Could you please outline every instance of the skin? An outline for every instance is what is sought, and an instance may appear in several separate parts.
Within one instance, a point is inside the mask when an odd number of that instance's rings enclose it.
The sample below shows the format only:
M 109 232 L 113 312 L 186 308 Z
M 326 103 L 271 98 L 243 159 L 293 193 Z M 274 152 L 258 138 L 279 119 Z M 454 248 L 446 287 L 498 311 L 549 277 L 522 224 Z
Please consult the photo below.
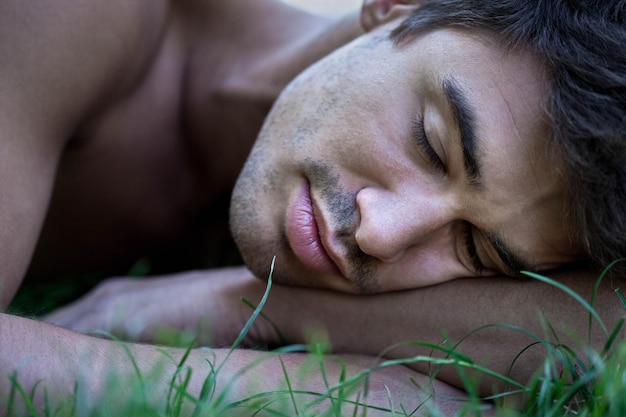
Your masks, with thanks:
M 20 280 L 48 282 L 62 276 L 99 272 L 102 276 L 126 273 L 136 260 L 145 256 L 153 258 L 155 272 L 202 268 L 206 252 L 227 236 L 228 196 L 263 121 L 276 96 L 296 74 L 327 53 L 361 33 L 357 16 L 331 19 L 308 15 L 274 1 L 245 1 L 231 8 L 216 1 L 173 2 L 161 0 L 156 4 L 135 0 L 128 7 L 128 17 L 117 23 L 121 35 L 107 39 L 88 36 L 79 48 L 99 48 L 101 56 L 84 57 L 92 66 L 70 70 L 60 67 L 63 62 L 77 59 L 60 54 L 55 67 L 42 67 L 47 51 L 24 49 L 25 61 L 21 63 L 14 57 L 16 76 L 26 68 L 40 66 L 53 75 L 66 70 L 70 80 L 53 95 L 46 95 L 42 102 L 63 115 L 41 109 L 47 124 L 57 124 L 62 115 L 66 119 L 53 135 L 46 131 L 38 134 L 36 139 L 55 148 L 43 156 L 51 160 L 32 166 L 49 166 L 47 176 L 35 170 L 32 175 L 55 179 L 54 187 L 49 183 L 29 217 L 43 223 L 43 227 L 32 225 L 33 233 L 26 238 L 16 271 L 7 278 L 12 288 L 3 290 L 4 305 Z M 228 22 L 245 22 L 246 30 L 233 34 Z M 85 92 L 87 104 L 79 101 L 80 83 L 91 86 Z M 81 26 L 66 36 L 72 39 L 84 37 Z M 54 29 L 58 23 L 50 17 L 40 25 Z M 92 18 L 91 13 L 74 17 L 82 22 Z M 12 96 L 24 95 L 31 89 L 11 91 Z M 74 115 L 65 103 L 76 101 Z M 117 19 L 117 10 L 111 5 L 111 20 Z M 278 33 L 273 29 L 279 24 L 285 27 Z M 259 59 L 270 55 L 274 60 Z M 33 91 L 40 84 L 32 82 Z M 7 243 L 14 239 L 6 235 Z
M 222 195 L 230 191 L 270 107 L 281 90 L 306 67 L 363 32 L 356 15 L 342 21 L 309 16 L 269 0 L 171 2 L 135 0 L 78 3 L 70 0 L 28 7 L 22 1 L 8 0 L 0 4 L 0 89 L 3 99 L 0 105 L 0 263 L 1 305 L 6 307 L 23 281 L 49 281 L 57 275 L 95 270 L 125 271 L 138 256 L 151 255 L 167 270 L 198 267 L 197 257 L 218 232 L 210 223 L 225 224 L 216 214 Z M 415 337 L 440 343 L 442 329 L 449 329 L 451 340 L 458 340 L 480 323 L 498 321 L 516 305 L 521 306 L 511 318 L 521 325 L 536 323 L 537 307 L 550 312 L 575 310 L 576 304 L 544 288 L 503 279 L 485 280 L 489 287 L 460 280 L 458 286 L 432 286 L 421 290 L 384 294 L 375 299 L 328 291 L 276 286 L 266 307 L 293 342 L 304 341 L 311 325 L 326 325 L 337 352 L 342 352 L 350 375 L 360 371 L 390 343 Z M 117 329 L 115 309 L 126 305 L 124 323 L 136 322 L 133 332 L 122 329 L 131 340 L 150 341 L 156 324 L 171 321 L 177 327 L 196 327 L 206 316 L 226 327 L 215 345 L 231 344 L 250 311 L 238 301 L 241 294 L 258 301 L 265 284 L 244 268 L 188 273 L 153 281 L 109 280 L 87 297 L 46 319 L 74 330 Z M 396 119 L 407 133 L 411 122 L 405 111 L 417 112 L 423 84 L 412 96 L 401 73 L 402 101 L 377 128 L 364 119 L 371 113 L 355 113 L 366 131 L 393 133 L 390 146 L 370 139 L 360 143 L 372 151 L 391 149 L 393 157 L 364 161 L 352 131 L 343 153 L 360 155 L 353 166 L 336 163 L 338 155 L 321 153 L 311 141 L 345 124 L 325 125 L 298 148 L 296 163 L 286 168 L 286 184 L 276 183 L 279 197 L 292 202 L 295 184 L 304 181 L 303 151 L 330 166 L 340 195 L 353 193 L 359 206 L 382 194 L 405 214 L 412 204 L 426 204 L 409 198 L 415 186 L 446 202 L 447 225 L 428 219 L 434 236 L 444 234 L 460 216 L 461 187 L 458 176 L 436 188 L 425 159 L 400 132 L 388 131 Z M 44 380 L 54 399 L 71 394 L 85 358 L 93 358 L 84 396 L 86 403 L 98 397 L 109 368 L 123 375 L 133 375 L 126 352 L 117 344 L 14 315 L 0 314 L 0 370 L 18 371 L 20 384 L 28 392 Z M 406 389 L 408 377 L 425 386 L 429 378 L 418 368 L 397 367 L 372 377 L 371 403 L 387 407 L 386 386 L 400 395 L 398 402 L 414 405 L 414 393 Z M 510 363 L 505 353 L 528 344 L 524 338 L 494 334 L 463 346 L 484 359 L 495 345 L 503 348 L 485 362 L 504 372 Z M 394 21 L 414 6 L 389 1 L 370 1 L 364 3 L 363 28 L 372 29 Z M 151 368 L 164 357 L 159 347 L 130 344 L 142 372 Z M 192 395 L 200 393 L 202 381 L 195 377 L 209 371 L 206 351 L 192 350 L 188 362 L 197 370 L 188 387 Z M 406 69 L 412 48 L 396 54 L 387 42 L 378 41 L 366 55 L 392 59 Z M 261 353 L 236 350 L 222 376 L 226 382 Z M 443 398 L 458 396 L 459 377 L 449 370 L 433 385 Z M 550 238 L 546 240 L 533 266 L 542 267 L 557 261 Z M 512 222 L 514 210 L 492 213 L 498 224 L 488 226 L 523 228 L 528 224 Z M 540 201 L 550 202 L 554 189 L 551 182 L 523 202 L 531 208 Z M 393 268 L 412 270 L 410 264 L 375 262 L 376 277 L 389 277 Z M 446 124 L 429 124 L 429 137 L 453 157 L 443 140 Z M 299 373 L 303 355 L 283 355 L 290 372 Z M 324 389 L 323 375 L 314 374 L 303 383 L 303 389 Z M 564 277 L 565 281 L 588 296 L 589 280 Z M 267 325 L 258 324 L 252 333 L 271 343 L 274 337 Z M 521 142 L 530 127 L 511 109 Z M 250 377 L 281 375 L 276 361 Z M 235 399 L 257 392 L 244 382 L 231 393 Z M 514 372 L 523 381 L 537 364 L 531 360 Z M 541 152 L 529 147 L 538 172 L 546 172 Z M 174 371 L 183 351 L 172 349 L 166 371 Z M 328 375 L 339 379 L 342 369 L 329 357 Z M 363 228 L 353 234 L 358 241 L 374 235 L 375 230 Z M 463 274 L 446 260 L 446 280 Z M 389 185 L 374 180 L 383 168 L 389 168 Z M 307 74 L 292 87 L 314 87 Z M 6 379 L 0 379 L 0 395 L 6 396 L 11 388 Z M 608 301 L 604 310 L 613 319 L 620 314 Z M 353 74 L 369 84 L 377 73 Z M 501 180 L 490 175 L 489 188 L 501 188 Z M 474 42 L 467 45 L 493 51 L 494 45 Z M 41 389 L 35 397 L 35 407 L 45 407 Z M 382 28 L 364 40 L 364 45 L 390 28 Z M 408 171 L 419 182 L 411 186 L 403 177 Z M 533 216 L 542 225 L 553 212 Z M 480 296 L 488 308 L 477 311 L 475 301 Z M 218 349 L 213 352 L 219 363 L 228 352 Z M 520 145 L 508 133 L 498 140 Z M 377 283 L 381 291 L 402 285 Z M 160 380 L 155 392 L 166 392 L 166 382 Z M 508 163 L 523 169 L 526 162 L 513 159 Z M 271 380 L 264 389 L 278 387 L 283 381 Z M 347 93 L 342 113 L 355 98 Z M 377 258 L 372 246 L 359 247 Z M 392 246 L 404 241 L 401 235 L 388 243 Z M 480 392 L 488 393 L 492 385 L 486 381 Z M 486 199 L 496 201 L 498 195 L 490 190 Z M 497 118 L 480 123 L 500 123 L 508 118 Z M 303 274 L 304 278 L 317 280 L 319 274 Z M 385 216 L 387 227 L 395 226 L 390 216 Z M 574 313 L 572 323 L 586 323 Z M 611 294 L 609 286 L 602 287 L 601 295 Z M 287 255 L 278 266 L 292 264 Z M 456 308 L 441 309 L 442 300 Z M 277 132 L 279 146 L 287 138 Z M 525 297 L 542 302 L 524 304 Z M 374 191 L 357 198 L 359 190 Z M 504 96 L 512 94 L 500 83 Z M 360 211 L 362 222 L 370 212 Z M 526 100 L 535 105 L 532 93 Z
M 491 107 L 481 112 L 481 124 L 503 133 L 489 143 L 491 135 L 483 134 L 484 140 L 509 159 L 483 158 L 487 197 L 507 203 L 483 217 L 483 221 L 511 220 L 522 237 L 535 241 L 525 230 L 543 221 L 541 232 L 550 231 L 548 238 L 531 246 L 537 269 L 568 258 L 548 242 L 562 240 L 558 202 L 559 179 L 541 173 L 555 173 L 540 139 L 548 135 L 539 110 L 545 86 L 534 70 L 539 64 L 525 51 L 504 52 L 495 40 L 471 34 L 443 31 L 394 49 L 385 38 L 391 22 L 303 74 L 282 96 L 265 127 L 237 189 L 233 226 L 245 235 L 250 226 L 257 239 L 283 233 L 286 207 L 271 202 L 287 201 L 308 174 L 327 175 L 318 160 L 328 161 L 344 182 L 364 184 L 385 196 L 397 197 L 397 191 L 406 188 L 404 206 L 429 208 L 420 196 L 426 191 L 439 198 L 461 199 L 467 188 L 458 165 L 458 144 L 444 141 L 449 115 L 424 83 L 406 76 L 417 57 L 424 57 L 424 41 L 438 39 L 429 50 L 427 75 L 442 78 L 441 67 L 470 83 L 483 83 L 473 87 L 475 106 Z M 274 285 L 264 310 L 291 343 L 307 343 L 311 329 L 325 328 L 336 352 L 364 353 L 375 356 L 396 343 L 415 339 L 440 344 L 444 331 L 451 344 L 464 340 L 458 349 L 497 372 L 508 373 L 517 381 L 527 381 L 545 353 L 539 348 L 527 350 L 520 359 L 515 356 L 534 341 L 519 333 L 493 328 L 466 339 L 469 331 L 503 321 L 542 334 L 538 310 L 562 331 L 561 340 L 579 344 L 568 336 L 587 334 L 585 312 L 571 299 L 557 289 L 535 282 L 497 276 L 466 280 L 372 297 L 356 297 L 333 291 L 318 291 Z M 46 317 L 48 321 L 83 332 L 101 327 L 129 340 L 153 341 L 159 326 L 166 325 L 196 334 L 201 345 L 231 344 L 251 311 L 238 300 L 240 296 L 259 301 L 266 287 L 245 268 L 159 277 L 150 282 L 119 278 L 104 283 L 86 297 Z M 409 133 L 417 109 L 428 108 L 428 136 L 440 152 L 445 148 L 451 164 L 450 173 L 442 177 L 424 154 L 420 153 Z M 621 314 L 609 282 L 601 284 L 596 303 L 610 328 Z M 587 297 L 593 285 L 587 272 L 562 271 L 552 275 Z M 405 5 L 395 5 L 381 17 L 367 4 L 362 13 L 363 26 L 371 30 L 373 19 L 381 23 L 397 21 L 407 10 Z M 391 267 L 378 260 L 377 267 L 387 268 L 384 286 L 426 286 L 425 274 L 407 274 L 400 277 L 388 274 Z M 359 291 L 350 282 L 342 285 L 336 276 L 324 277 L 308 273 L 313 282 L 301 280 L 297 284 L 324 286 L 348 292 Z M 252 328 L 252 338 L 274 344 L 281 342 L 267 322 L 259 321 Z M 328 108 L 330 100 L 335 114 L 348 110 L 361 122 L 346 126 L 341 117 L 313 119 Z M 396 358 L 417 354 L 432 355 L 432 350 L 414 347 L 387 351 L 386 356 Z M 455 368 L 444 368 L 437 377 L 451 385 L 463 387 Z M 266 277 L 273 251 L 261 251 L 257 276 Z M 330 76 L 338 79 L 342 88 L 330 88 L 330 97 L 310 93 L 329 83 Z M 362 53 L 370 71 L 346 72 L 345 62 L 358 63 Z M 464 56 L 440 53 L 451 41 L 463 43 Z M 524 179 L 516 182 L 491 166 L 518 169 Z M 375 100 L 378 95 L 394 88 L 402 90 L 384 97 L 386 103 L 393 103 L 393 114 Z M 351 87 L 359 82 L 358 93 L 369 92 L 367 105 L 358 106 Z M 541 210 L 518 223 L 513 215 L 523 208 L 530 211 L 541 203 Z M 479 390 L 485 395 L 493 394 L 494 381 L 482 377 Z M 401 79 L 374 92 L 366 90 L 367 84 Z M 279 220 L 258 224 L 254 214 L 263 211 Z M 383 62 L 395 62 L 377 72 L 370 64 L 374 55 Z M 293 267 L 289 253 L 278 257 L 277 268 Z M 593 341 L 600 344 L 604 337 L 598 326 L 592 326 Z M 411 364 L 411 368 L 428 374 L 431 370 L 421 362 Z M 482 59 L 485 55 L 500 63 L 496 72 Z M 376 140 L 366 140 L 375 123 L 380 125 Z M 351 132 L 339 141 L 324 132 Z M 300 132 L 298 144 L 293 144 L 291 128 Z M 359 113 L 358 109 L 376 105 L 376 112 Z M 396 71 L 400 73 L 380 79 L 380 71 Z M 319 127 L 315 134 L 304 135 L 310 126 Z M 475 204 L 486 210 L 485 195 Z M 365 147 L 377 156 L 374 160 L 367 158 Z M 381 114 L 394 121 L 404 118 L 396 124 L 386 123 Z M 185 299 L 184 305 L 174 304 L 172 299 Z M 390 184 L 380 184 L 377 177 L 386 178 Z M 363 158 L 339 158 L 345 155 L 359 155 Z M 477 197 L 472 191 L 463 202 Z M 275 243 L 263 241 L 263 246 L 273 247 Z M 433 277 L 448 280 L 457 276 Z M 318 165 L 309 163 L 314 155 Z M 465 268 L 460 274 L 473 274 Z M 521 206 L 508 205 L 513 200 Z M 393 223 L 385 225 L 388 233 Z M 398 216 L 381 217 L 391 220 Z
M 566 200 L 556 164 L 550 158 L 545 144 L 550 133 L 541 111 L 545 90 L 539 63 L 529 53 L 516 50 L 507 53 L 497 42 L 482 35 L 444 29 L 429 33 L 397 48 L 387 36 L 392 24 L 376 30 L 335 53 L 301 74 L 280 97 L 265 125 L 235 188 L 230 218 L 234 235 L 247 263 L 258 276 L 265 275 L 272 256 L 277 256 L 274 277 L 277 282 L 365 293 L 402 290 L 445 282 L 456 278 L 496 274 L 515 275 L 520 271 L 507 266 L 487 236 L 493 233 L 523 261 L 523 270 L 547 270 L 576 259 L 579 253 L 568 238 L 563 220 Z M 475 114 L 477 153 L 482 179 L 470 178 L 465 169 L 459 129 L 441 84 L 452 81 L 462 91 Z M 411 129 L 417 119 L 422 119 L 428 141 L 440 161 L 433 163 Z M 483 268 L 475 268 L 465 240 L 470 239 Z

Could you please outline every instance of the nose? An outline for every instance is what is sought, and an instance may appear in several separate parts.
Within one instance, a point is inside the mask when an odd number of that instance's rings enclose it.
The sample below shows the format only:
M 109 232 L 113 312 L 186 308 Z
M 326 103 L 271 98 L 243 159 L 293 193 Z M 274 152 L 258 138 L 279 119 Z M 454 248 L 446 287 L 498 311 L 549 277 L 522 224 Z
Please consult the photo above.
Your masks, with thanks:
M 430 195 L 405 195 L 382 188 L 371 187 L 360 190 L 357 194 L 356 199 L 357 206 L 360 216 L 360 221 L 355 236 L 356 241 L 360 249 L 367 254 L 385 263 L 391 263 L 403 256 L 407 249 L 415 246 L 440 244 L 450 236 L 450 226 L 453 221 L 453 212 L 452 205 L 447 202 L 444 196 Z

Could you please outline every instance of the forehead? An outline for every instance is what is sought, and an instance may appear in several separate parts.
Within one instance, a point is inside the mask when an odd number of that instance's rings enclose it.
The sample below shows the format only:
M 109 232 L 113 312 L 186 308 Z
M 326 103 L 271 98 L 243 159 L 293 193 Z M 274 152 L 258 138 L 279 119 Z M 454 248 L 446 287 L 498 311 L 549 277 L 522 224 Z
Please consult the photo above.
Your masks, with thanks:
M 445 28 L 427 32 L 405 45 L 399 45 L 396 49 L 400 54 L 405 53 L 414 57 L 413 62 L 421 67 L 416 73 L 426 86 L 438 91 L 444 79 L 451 78 L 458 79 L 469 93 L 480 98 L 493 98 L 498 95 L 506 101 L 507 107 L 499 109 L 506 111 L 511 110 L 511 116 L 528 116 L 535 117 L 543 113 L 542 108 L 548 85 L 541 61 L 529 51 L 517 48 L 505 48 L 490 31 L 463 30 Z M 491 116 L 499 119 L 502 115 L 502 111 Z

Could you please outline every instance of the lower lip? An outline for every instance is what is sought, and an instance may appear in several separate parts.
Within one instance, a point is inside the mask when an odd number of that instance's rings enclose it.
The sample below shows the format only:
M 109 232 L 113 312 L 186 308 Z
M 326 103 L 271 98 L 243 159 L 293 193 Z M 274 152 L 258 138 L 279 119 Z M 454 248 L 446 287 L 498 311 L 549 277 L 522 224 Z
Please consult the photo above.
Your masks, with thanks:
M 336 266 L 329 257 L 322 245 L 320 239 L 319 230 L 314 215 L 308 184 L 307 182 L 299 191 L 296 199 L 289 209 L 287 215 L 287 236 L 291 247 L 297 258 L 308 268 L 319 273 L 326 275 L 335 275 L 339 272 Z

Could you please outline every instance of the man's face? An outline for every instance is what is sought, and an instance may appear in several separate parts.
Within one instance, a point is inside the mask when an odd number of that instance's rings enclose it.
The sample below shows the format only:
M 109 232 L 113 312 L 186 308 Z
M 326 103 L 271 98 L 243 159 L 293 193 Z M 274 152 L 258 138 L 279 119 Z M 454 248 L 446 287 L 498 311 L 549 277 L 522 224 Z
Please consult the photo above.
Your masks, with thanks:
M 529 53 L 505 50 L 488 36 L 445 29 L 427 33 L 398 48 L 387 37 L 391 24 L 358 39 L 307 70 L 286 89 L 271 112 L 236 186 L 231 212 L 231 228 L 247 264 L 258 276 L 266 277 L 273 257 L 277 256 L 273 279 L 277 282 L 367 293 L 415 288 L 463 277 L 500 274 L 515 275 L 522 269 L 546 270 L 574 259 L 576 252 L 564 232 L 564 191 L 549 157 L 549 129 L 541 110 L 546 89 L 539 65 Z

